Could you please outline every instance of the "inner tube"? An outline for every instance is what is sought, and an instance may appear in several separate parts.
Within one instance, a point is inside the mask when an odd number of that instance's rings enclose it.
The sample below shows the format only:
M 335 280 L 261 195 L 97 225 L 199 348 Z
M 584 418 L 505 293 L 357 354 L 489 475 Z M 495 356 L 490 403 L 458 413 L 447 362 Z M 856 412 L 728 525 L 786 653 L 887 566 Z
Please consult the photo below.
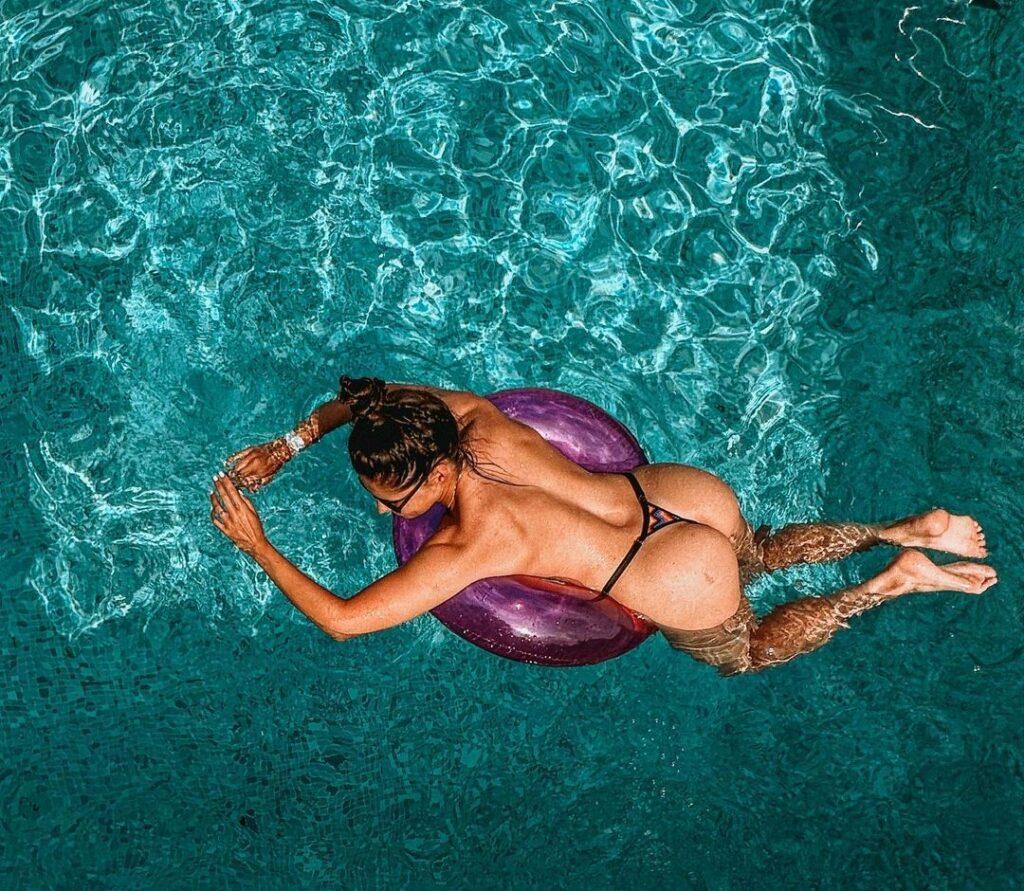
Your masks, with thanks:
M 496 655 L 530 664 L 567 667 L 599 663 L 632 650 L 657 629 L 645 618 L 597 591 L 559 580 L 525 575 L 511 575 L 478 580 L 433 609 L 432 614 L 457 635 Z M 629 429 L 593 403 L 558 390 L 543 388 L 518 388 L 499 391 L 485 396 L 506 415 L 533 428 L 566 457 L 592 472 L 621 472 L 649 463 L 640 445 Z M 446 510 L 440 502 L 423 515 L 413 519 L 394 517 L 392 535 L 394 550 L 400 565 L 406 563 L 438 528 Z

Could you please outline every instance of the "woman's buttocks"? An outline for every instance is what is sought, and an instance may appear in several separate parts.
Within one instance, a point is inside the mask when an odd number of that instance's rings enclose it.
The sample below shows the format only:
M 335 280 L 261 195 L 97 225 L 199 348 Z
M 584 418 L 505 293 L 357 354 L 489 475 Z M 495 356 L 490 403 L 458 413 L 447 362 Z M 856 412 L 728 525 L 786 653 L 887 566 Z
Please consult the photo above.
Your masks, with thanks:
M 633 472 L 649 501 L 675 514 L 713 528 L 730 539 L 740 534 L 745 524 L 735 492 L 719 477 L 705 470 L 686 464 L 665 462 L 639 466 Z

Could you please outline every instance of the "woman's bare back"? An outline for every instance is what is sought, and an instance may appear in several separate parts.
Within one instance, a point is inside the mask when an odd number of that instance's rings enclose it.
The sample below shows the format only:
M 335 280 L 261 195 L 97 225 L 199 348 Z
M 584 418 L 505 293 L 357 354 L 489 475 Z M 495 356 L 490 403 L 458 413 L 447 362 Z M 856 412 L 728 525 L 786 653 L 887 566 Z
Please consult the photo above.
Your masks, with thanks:
M 571 581 L 600 591 L 641 530 L 642 512 L 629 481 L 622 474 L 590 473 L 566 458 L 533 429 L 505 415 L 487 400 L 468 392 L 433 391 L 447 402 L 460 423 L 473 422 L 468 443 L 485 473 L 508 484 L 497 483 L 474 474 L 467 490 L 472 496 L 461 500 L 459 518 L 442 533 L 453 538 L 484 538 L 509 559 L 505 571 Z M 650 502 L 702 525 L 678 524 L 651 535 L 616 582 L 611 597 L 661 624 L 682 625 L 682 614 L 693 606 L 673 599 L 673 579 L 686 568 L 687 557 L 711 535 L 737 540 L 745 526 L 734 492 L 723 480 L 699 468 L 679 463 L 659 463 L 639 467 L 633 472 Z

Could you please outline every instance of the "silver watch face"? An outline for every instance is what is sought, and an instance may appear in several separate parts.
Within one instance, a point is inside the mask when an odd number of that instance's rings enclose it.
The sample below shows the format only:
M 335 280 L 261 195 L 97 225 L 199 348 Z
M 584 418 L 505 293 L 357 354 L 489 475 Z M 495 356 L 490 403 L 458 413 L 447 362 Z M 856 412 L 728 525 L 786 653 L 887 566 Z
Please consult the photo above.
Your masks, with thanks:
M 285 437 L 286 444 L 293 455 L 305 447 L 305 442 L 296 432 L 289 432 Z

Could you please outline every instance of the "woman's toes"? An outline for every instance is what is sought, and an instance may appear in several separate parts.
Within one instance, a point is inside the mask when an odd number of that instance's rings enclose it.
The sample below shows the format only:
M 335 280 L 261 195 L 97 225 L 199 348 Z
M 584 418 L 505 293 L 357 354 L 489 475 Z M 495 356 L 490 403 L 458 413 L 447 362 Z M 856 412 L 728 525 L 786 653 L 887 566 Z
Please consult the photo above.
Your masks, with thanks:
M 963 562 L 942 567 L 967 583 L 967 593 L 980 593 L 997 582 L 997 578 L 993 569 L 983 564 Z
M 980 584 L 997 577 L 994 568 L 985 564 L 964 561 L 955 563 L 949 564 L 940 567 L 944 570 L 960 577 Z

